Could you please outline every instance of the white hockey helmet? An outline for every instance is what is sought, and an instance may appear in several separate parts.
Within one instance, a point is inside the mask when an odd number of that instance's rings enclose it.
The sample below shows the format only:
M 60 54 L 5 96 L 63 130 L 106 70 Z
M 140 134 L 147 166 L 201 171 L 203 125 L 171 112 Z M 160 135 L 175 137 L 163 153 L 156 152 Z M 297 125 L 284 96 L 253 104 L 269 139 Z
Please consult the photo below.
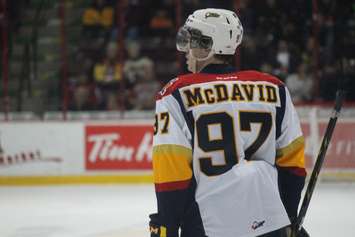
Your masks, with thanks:
M 180 27 L 177 36 L 176 43 L 178 51 L 188 52 L 190 48 L 194 48 L 198 47 L 211 50 L 213 54 L 230 55 L 234 55 L 236 48 L 241 44 L 243 33 L 243 28 L 239 19 L 235 13 L 230 10 L 209 8 L 207 9 L 197 10 L 187 18 L 184 26 Z

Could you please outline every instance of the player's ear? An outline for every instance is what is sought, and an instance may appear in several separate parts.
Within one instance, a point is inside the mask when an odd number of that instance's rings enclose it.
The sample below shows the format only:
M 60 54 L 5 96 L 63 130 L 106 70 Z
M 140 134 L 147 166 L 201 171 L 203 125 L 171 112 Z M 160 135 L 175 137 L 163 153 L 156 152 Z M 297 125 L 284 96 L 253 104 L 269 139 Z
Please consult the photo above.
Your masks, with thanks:
M 191 49 L 192 56 L 196 58 L 197 59 L 203 59 L 208 57 L 211 51 L 211 49 L 195 48 L 193 49 Z

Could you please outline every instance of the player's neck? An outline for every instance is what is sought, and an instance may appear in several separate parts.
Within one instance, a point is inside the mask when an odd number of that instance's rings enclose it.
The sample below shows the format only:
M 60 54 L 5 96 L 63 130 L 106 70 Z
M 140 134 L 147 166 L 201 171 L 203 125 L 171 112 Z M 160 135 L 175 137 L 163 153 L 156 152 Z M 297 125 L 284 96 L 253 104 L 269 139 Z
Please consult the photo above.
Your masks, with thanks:
M 196 72 L 198 73 L 202 71 L 206 66 L 213 64 L 223 64 L 223 61 L 214 57 L 212 57 L 204 61 L 198 61 L 197 64 L 197 68 Z

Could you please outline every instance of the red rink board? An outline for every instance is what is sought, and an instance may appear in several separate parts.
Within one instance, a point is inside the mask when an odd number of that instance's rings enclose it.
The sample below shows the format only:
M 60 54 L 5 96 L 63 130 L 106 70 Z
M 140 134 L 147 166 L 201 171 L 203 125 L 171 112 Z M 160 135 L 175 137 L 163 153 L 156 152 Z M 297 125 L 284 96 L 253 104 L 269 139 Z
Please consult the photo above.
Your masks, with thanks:
M 103 124 L 87 125 L 85 128 L 85 166 L 87 170 L 150 170 L 152 166 L 151 159 L 151 154 L 153 135 L 153 129 L 150 123 L 144 123 L 136 125 L 107 125 Z M 355 169 L 355 121 L 351 122 L 338 121 L 329 147 L 325 158 L 324 168 L 337 170 L 342 169 Z M 307 146 L 310 146 L 310 130 L 308 122 L 302 122 L 302 129 L 306 140 Z M 319 122 L 319 138 L 321 140 L 328 122 Z M 306 164 L 309 168 L 313 166 L 312 155 L 308 151 L 306 154 Z
M 324 167 L 330 169 L 355 169 L 355 122 L 341 122 L 339 121 L 336 126 L 333 134 L 332 139 L 327 151 L 325 160 Z M 320 122 L 319 125 L 319 147 L 324 135 L 327 124 L 327 122 Z M 310 135 L 310 131 L 308 123 L 302 123 L 302 128 L 306 141 Z M 306 161 L 308 168 L 312 163 L 310 154 L 307 154 Z

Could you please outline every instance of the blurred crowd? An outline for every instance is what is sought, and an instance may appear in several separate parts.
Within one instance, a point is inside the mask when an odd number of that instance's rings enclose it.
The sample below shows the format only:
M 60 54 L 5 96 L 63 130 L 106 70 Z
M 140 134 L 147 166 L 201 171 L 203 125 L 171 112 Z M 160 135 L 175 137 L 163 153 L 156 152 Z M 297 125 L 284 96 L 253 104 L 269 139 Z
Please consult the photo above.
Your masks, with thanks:
M 71 93 L 70 110 L 118 110 L 122 109 L 149 110 L 154 109 L 154 96 L 161 86 L 178 74 L 187 72 L 182 59 L 175 51 L 176 13 L 176 0 L 136 0 L 119 2 L 112 0 L 94 0 L 86 6 L 81 17 L 82 38 L 76 47 L 76 65 L 70 65 L 70 89 Z M 237 65 L 243 70 L 255 69 L 270 73 L 277 76 L 286 83 L 295 103 L 305 103 L 332 100 L 341 71 L 338 62 L 344 50 L 338 48 L 343 46 L 339 36 L 345 25 L 355 25 L 355 4 L 348 2 L 325 0 L 318 0 L 318 17 L 312 16 L 312 1 L 304 0 L 243 0 L 237 1 L 181 0 L 182 21 L 196 9 L 210 7 L 236 10 L 244 27 L 244 39 L 238 53 Z M 353 94 L 349 99 L 355 99 Z

